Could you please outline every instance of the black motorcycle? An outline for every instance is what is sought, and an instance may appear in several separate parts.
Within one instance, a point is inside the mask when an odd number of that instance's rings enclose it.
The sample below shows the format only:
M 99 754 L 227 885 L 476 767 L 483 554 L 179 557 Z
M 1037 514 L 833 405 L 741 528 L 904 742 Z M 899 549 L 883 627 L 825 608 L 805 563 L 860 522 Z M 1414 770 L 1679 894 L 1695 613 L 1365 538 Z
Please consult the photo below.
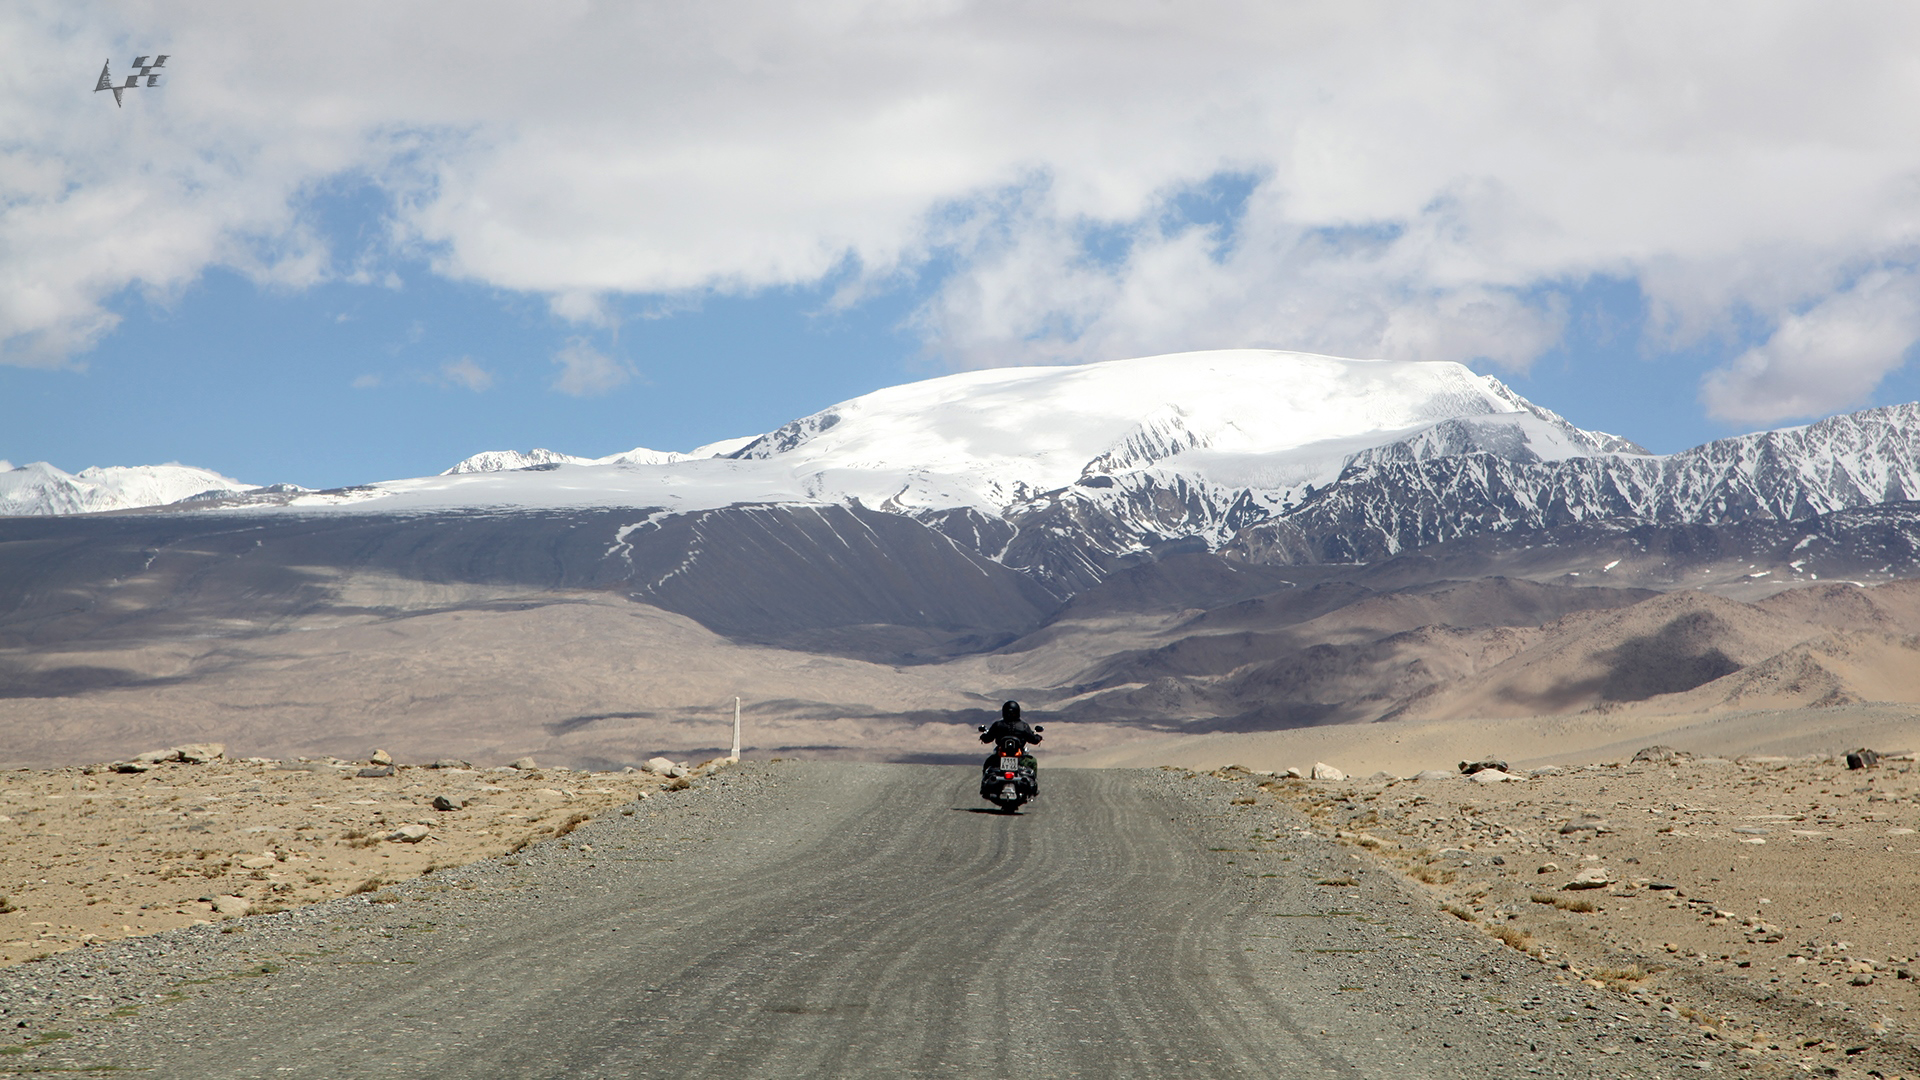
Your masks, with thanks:
M 996 741 L 996 752 L 988 757 L 983 765 L 980 793 L 983 798 L 995 804 L 1004 813 L 1016 813 L 1023 804 L 1037 797 L 1037 764 L 1032 755 L 1025 753 L 1025 743 L 1019 736 L 1003 735 Z M 1037 733 L 1045 731 L 1043 726 L 1036 726 L 1032 729 Z M 988 730 L 982 725 L 979 729 L 983 734 Z

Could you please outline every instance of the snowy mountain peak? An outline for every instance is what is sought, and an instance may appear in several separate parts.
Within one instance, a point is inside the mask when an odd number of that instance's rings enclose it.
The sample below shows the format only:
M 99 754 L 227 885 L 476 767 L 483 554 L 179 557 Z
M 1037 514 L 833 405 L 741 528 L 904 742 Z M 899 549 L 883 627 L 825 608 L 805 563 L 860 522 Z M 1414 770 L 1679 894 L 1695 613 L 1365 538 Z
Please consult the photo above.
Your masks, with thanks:
M 174 464 L 147 466 L 89 468 L 72 475 L 44 461 L 13 468 L 0 461 L 0 516 L 30 516 L 100 512 L 170 504 L 209 493 L 232 494 L 253 490 L 253 486 L 208 470 Z

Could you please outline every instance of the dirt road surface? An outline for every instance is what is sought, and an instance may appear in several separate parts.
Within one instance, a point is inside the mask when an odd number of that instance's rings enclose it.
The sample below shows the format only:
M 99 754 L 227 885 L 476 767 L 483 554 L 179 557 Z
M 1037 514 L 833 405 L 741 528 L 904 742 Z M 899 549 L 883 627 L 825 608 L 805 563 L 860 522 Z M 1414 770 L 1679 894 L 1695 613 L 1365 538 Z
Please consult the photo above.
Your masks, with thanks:
M 1210 776 L 1140 769 L 1043 773 L 1045 799 L 1017 817 L 986 812 L 967 768 L 786 762 L 745 765 L 603 818 L 521 855 L 422 877 L 385 893 L 91 947 L 4 972 L 0 1013 L 23 1041 L 0 1060 L 4 1072 L 126 1067 L 159 1077 L 1350 1077 L 1705 1076 L 1752 1067 L 1736 1050 L 1642 1004 L 1578 983 L 1445 915 L 1405 880 L 1304 829 L 1252 838 L 1232 802 L 1245 788 Z

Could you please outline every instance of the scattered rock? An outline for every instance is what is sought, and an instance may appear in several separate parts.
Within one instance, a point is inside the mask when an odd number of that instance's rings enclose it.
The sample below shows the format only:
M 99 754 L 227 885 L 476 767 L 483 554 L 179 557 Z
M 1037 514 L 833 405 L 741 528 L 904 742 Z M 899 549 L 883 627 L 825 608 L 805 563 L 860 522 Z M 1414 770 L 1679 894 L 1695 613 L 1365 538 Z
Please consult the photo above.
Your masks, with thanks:
M 534 759 L 530 756 L 525 756 L 518 759 L 510 763 L 510 767 L 517 770 L 526 771 L 532 771 L 538 768 Z
M 1536 778 L 1559 775 L 1564 771 L 1560 766 L 1554 765 L 1548 765 L 1530 770 L 1527 775 L 1530 777 Z
M 1543 875 L 1547 874 L 1558 873 L 1561 868 L 1557 863 L 1549 862 L 1541 864 L 1536 870 L 1536 873 Z
M 1315 762 L 1311 769 L 1311 778 L 1315 780 L 1340 781 L 1347 779 L 1346 773 L 1330 765 L 1320 762 Z
M 200 744 L 187 744 L 173 748 L 170 752 L 170 760 L 193 764 L 206 764 L 225 757 L 225 745 L 216 743 L 204 743 Z
M 1382 770 L 1370 775 L 1367 779 L 1367 783 L 1372 784 L 1390 783 L 1399 779 L 1395 774 Z
M 1857 770 L 1874 767 L 1879 764 L 1880 756 L 1876 751 L 1865 748 L 1859 748 L 1848 752 L 1845 756 L 1847 767 L 1851 770 Z
M 206 899 L 212 906 L 215 913 L 224 916 L 239 916 L 244 915 L 251 909 L 251 902 L 243 897 L 231 895 L 218 895 Z
M 1767 828 L 1756 826 L 1736 826 L 1731 829 L 1733 833 L 1752 836 L 1766 836 L 1771 835 L 1771 830 Z
M 1850 985 L 1855 986 L 1868 986 L 1873 984 L 1874 978 L 1873 974 L 1863 973 L 1852 975 L 1849 981 Z
M 244 859 L 239 864 L 244 870 L 262 870 L 277 865 L 279 860 L 271 855 L 263 855 Z
M 1416 781 L 1428 781 L 1450 779 L 1458 774 L 1438 769 L 1428 769 L 1416 773 L 1412 779 Z
M 1505 774 L 1510 771 L 1507 762 L 1490 758 L 1477 761 L 1463 761 L 1459 763 L 1458 768 L 1461 774 L 1472 775 L 1485 770 L 1496 770 Z
M 429 826 L 422 824 L 408 824 L 400 827 L 388 835 L 387 840 L 406 843 L 418 843 L 429 837 L 431 831 Z
M 1607 821 L 1597 815 L 1584 814 L 1566 823 L 1558 830 L 1561 835 L 1574 835 L 1584 833 L 1598 835 L 1613 832 Z
M 389 752 L 383 749 L 375 749 L 369 757 L 369 764 L 376 766 L 388 766 L 394 764 L 394 760 Z
M 437 811 L 452 811 L 462 809 L 464 804 L 445 795 L 436 795 L 431 801 L 431 807 Z
M 665 774 L 673 778 L 683 778 L 691 774 L 692 770 L 684 763 L 672 764 Z
M 1489 784 L 1523 780 L 1526 778 L 1498 769 L 1482 769 L 1468 774 L 1470 781 L 1481 784 Z
M 387 765 L 362 767 L 354 775 L 359 778 L 378 778 L 391 777 L 395 775 L 395 768 L 391 764 Z
M 116 773 L 133 774 L 149 772 L 154 766 L 148 762 L 132 761 L 115 763 L 109 767 Z
M 132 758 L 132 763 L 150 765 L 168 762 L 176 760 L 174 750 L 156 750 L 142 753 Z
M 672 761 L 664 757 L 657 756 L 647 760 L 642 766 L 643 771 L 659 775 L 666 775 L 675 766 Z
M 1296 767 L 1290 767 L 1281 774 L 1284 778 L 1295 779 L 1304 779 L 1305 775 L 1301 770 Z
M 1563 890 L 1584 890 L 1604 888 L 1614 883 L 1614 877 L 1609 869 L 1602 867 L 1593 867 L 1579 871 L 1572 880 L 1563 886 Z
M 1676 764 L 1691 759 L 1693 754 L 1665 745 L 1653 745 L 1638 750 L 1631 759 L 1631 763 L 1666 764 Z
M 470 762 L 458 759 L 444 758 L 435 761 L 428 767 L 436 769 L 469 769 L 474 768 Z

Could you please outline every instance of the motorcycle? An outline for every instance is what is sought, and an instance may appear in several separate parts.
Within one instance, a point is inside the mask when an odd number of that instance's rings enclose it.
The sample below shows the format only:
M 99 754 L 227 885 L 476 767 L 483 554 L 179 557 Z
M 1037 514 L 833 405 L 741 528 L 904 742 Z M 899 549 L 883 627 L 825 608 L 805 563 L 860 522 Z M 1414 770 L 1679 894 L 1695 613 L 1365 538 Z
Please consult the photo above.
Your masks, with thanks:
M 1003 735 L 996 740 L 996 752 L 988 757 L 983 765 L 980 793 L 983 798 L 995 804 L 1004 813 L 1016 813 L 1023 804 L 1038 797 L 1037 766 L 1034 758 L 1025 752 L 1025 743 L 1017 735 Z M 1032 729 L 1037 733 L 1043 732 L 1045 727 L 1037 726 Z M 978 730 L 984 734 L 988 729 L 982 725 Z

